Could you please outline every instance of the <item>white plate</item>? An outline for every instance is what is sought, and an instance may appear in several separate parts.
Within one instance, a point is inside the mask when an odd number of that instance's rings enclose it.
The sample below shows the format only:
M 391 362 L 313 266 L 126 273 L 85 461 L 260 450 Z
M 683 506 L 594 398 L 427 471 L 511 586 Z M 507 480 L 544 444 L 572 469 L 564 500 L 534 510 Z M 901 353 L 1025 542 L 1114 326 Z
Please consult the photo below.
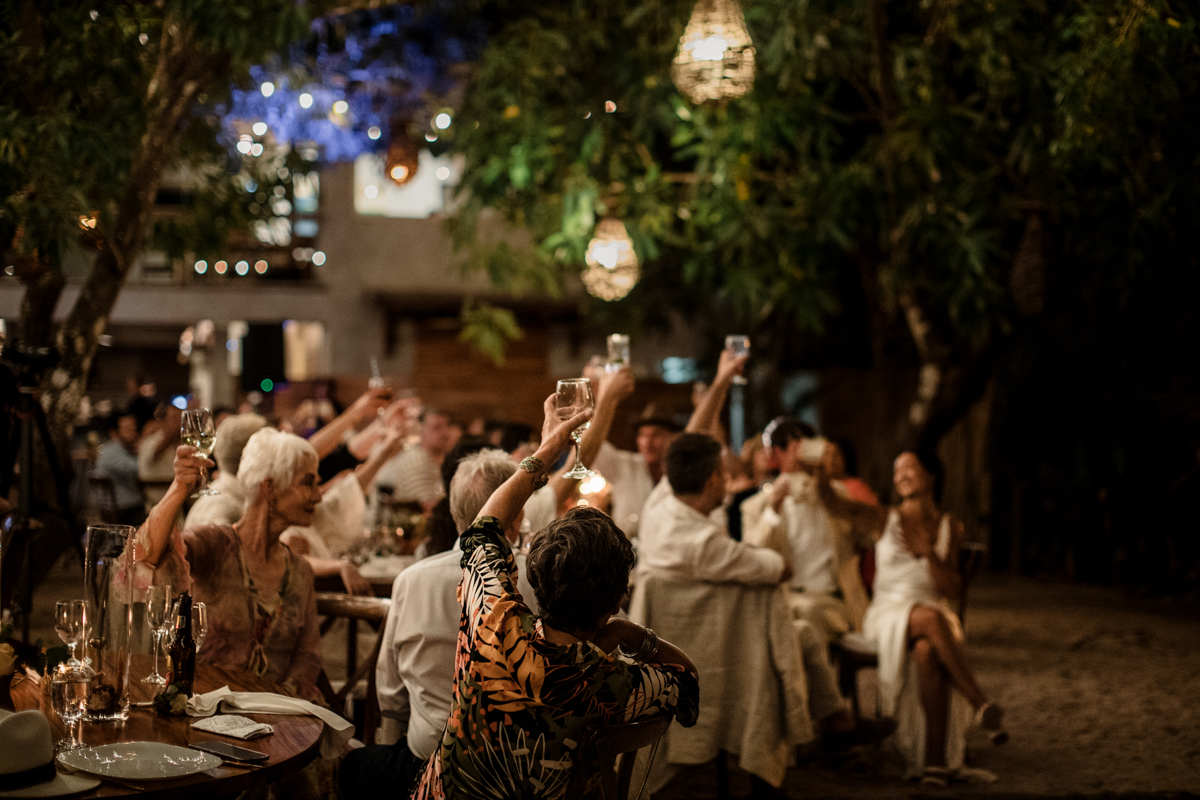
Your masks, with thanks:
M 221 766 L 221 758 L 200 751 L 154 742 L 144 741 L 115 744 L 65 751 L 57 757 L 68 768 L 93 775 L 124 780 L 153 780 L 182 777 L 206 771 Z
M 394 578 L 405 569 L 415 563 L 415 557 L 410 555 L 374 557 L 359 566 L 359 573 L 368 580 L 389 579 Z

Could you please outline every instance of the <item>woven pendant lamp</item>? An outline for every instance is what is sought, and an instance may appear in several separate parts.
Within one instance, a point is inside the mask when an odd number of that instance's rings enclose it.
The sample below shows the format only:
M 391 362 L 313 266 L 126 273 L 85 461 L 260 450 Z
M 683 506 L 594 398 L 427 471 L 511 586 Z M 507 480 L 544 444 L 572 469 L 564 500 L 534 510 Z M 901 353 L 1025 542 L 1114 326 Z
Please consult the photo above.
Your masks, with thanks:
M 672 65 L 672 78 L 677 87 L 695 104 L 732 99 L 743 96 L 751 90 L 755 75 L 755 51 L 741 9 L 736 0 L 699 0 L 689 20 Z
M 636 284 L 640 276 L 639 263 L 631 240 L 623 222 L 614 218 L 604 218 L 597 224 L 594 238 L 590 242 L 585 256 L 586 268 L 582 274 L 582 279 L 588 292 L 597 298 L 607 301 L 614 301 L 625 297 Z
M 407 121 L 394 121 L 391 125 L 392 137 L 388 146 L 384 171 L 386 176 L 396 184 L 402 186 L 408 183 L 415 176 L 419 162 L 419 148 L 409 134 L 409 127 Z

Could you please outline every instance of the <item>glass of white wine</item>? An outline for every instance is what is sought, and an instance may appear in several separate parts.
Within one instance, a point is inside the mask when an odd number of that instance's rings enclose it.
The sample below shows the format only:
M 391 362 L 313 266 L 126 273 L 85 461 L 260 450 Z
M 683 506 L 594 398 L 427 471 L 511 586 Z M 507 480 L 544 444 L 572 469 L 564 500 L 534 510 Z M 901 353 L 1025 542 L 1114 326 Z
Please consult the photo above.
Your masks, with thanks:
M 200 408 L 201 409 L 185 410 L 182 415 L 181 426 L 181 434 L 183 443 L 197 448 L 199 454 L 206 458 L 210 458 L 215 445 L 215 429 L 213 417 L 210 409 Z M 207 470 L 201 467 L 201 477 L 198 495 L 202 496 L 220 494 L 208 486 Z
M 728 335 L 725 340 L 725 348 L 737 356 L 748 356 L 750 351 L 750 340 L 748 336 L 744 335 Z M 747 379 L 741 375 L 735 375 L 732 379 L 733 384 L 744 385 L 747 383 Z
M 556 407 L 559 420 L 566 420 L 580 413 L 594 408 L 594 400 L 589 379 L 585 378 L 559 380 L 556 391 Z M 579 452 L 580 441 L 584 433 L 590 426 L 590 421 L 586 421 L 569 435 L 575 444 L 576 452 L 576 461 L 574 467 L 563 476 L 572 479 L 590 478 L 596 474 L 581 463 Z

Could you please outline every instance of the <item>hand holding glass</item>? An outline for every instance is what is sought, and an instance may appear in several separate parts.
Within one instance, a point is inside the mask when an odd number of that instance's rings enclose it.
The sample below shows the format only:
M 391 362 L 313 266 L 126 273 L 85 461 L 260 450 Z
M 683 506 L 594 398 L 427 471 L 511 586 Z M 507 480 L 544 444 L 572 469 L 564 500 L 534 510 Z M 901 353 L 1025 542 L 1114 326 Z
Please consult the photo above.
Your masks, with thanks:
M 606 372 L 614 372 L 625 366 L 629 365 L 631 357 L 630 348 L 630 336 L 626 334 L 612 334 L 607 337 L 608 359 L 606 367 Z
M 209 409 L 204 408 L 184 411 L 181 422 L 181 435 L 183 443 L 197 448 L 198 454 L 206 458 L 211 457 L 215 444 L 215 428 L 212 414 Z M 220 494 L 208 487 L 207 471 L 204 467 L 200 469 L 201 476 L 199 490 L 197 494 L 201 496 Z
M 578 414 L 594 409 L 594 401 L 589 380 L 585 378 L 560 380 L 557 385 L 555 402 L 559 420 L 567 420 Z M 572 479 L 580 479 L 592 477 L 596 474 L 581 463 L 579 453 L 580 441 L 584 433 L 590 426 L 590 421 L 586 421 L 569 435 L 576 447 L 576 461 L 574 467 L 563 476 Z
M 750 351 L 750 340 L 748 336 L 744 335 L 728 335 L 725 340 L 725 348 L 737 356 L 748 356 Z M 741 375 L 735 375 L 732 379 L 733 384 L 746 385 L 747 379 Z

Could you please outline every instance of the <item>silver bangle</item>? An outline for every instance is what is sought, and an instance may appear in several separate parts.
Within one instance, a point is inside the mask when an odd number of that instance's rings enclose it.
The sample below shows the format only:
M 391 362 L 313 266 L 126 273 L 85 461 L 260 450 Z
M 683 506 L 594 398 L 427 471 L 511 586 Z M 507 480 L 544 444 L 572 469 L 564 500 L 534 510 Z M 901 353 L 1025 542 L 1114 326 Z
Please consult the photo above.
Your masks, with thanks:
M 622 645 L 621 652 L 639 662 L 646 662 L 653 658 L 657 655 L 659 648 L 659 640 L 655 632 L 651 629 L 647 627 L 643 627 L 643 639 L 637 650 L 633 652 L 626 651 Z

